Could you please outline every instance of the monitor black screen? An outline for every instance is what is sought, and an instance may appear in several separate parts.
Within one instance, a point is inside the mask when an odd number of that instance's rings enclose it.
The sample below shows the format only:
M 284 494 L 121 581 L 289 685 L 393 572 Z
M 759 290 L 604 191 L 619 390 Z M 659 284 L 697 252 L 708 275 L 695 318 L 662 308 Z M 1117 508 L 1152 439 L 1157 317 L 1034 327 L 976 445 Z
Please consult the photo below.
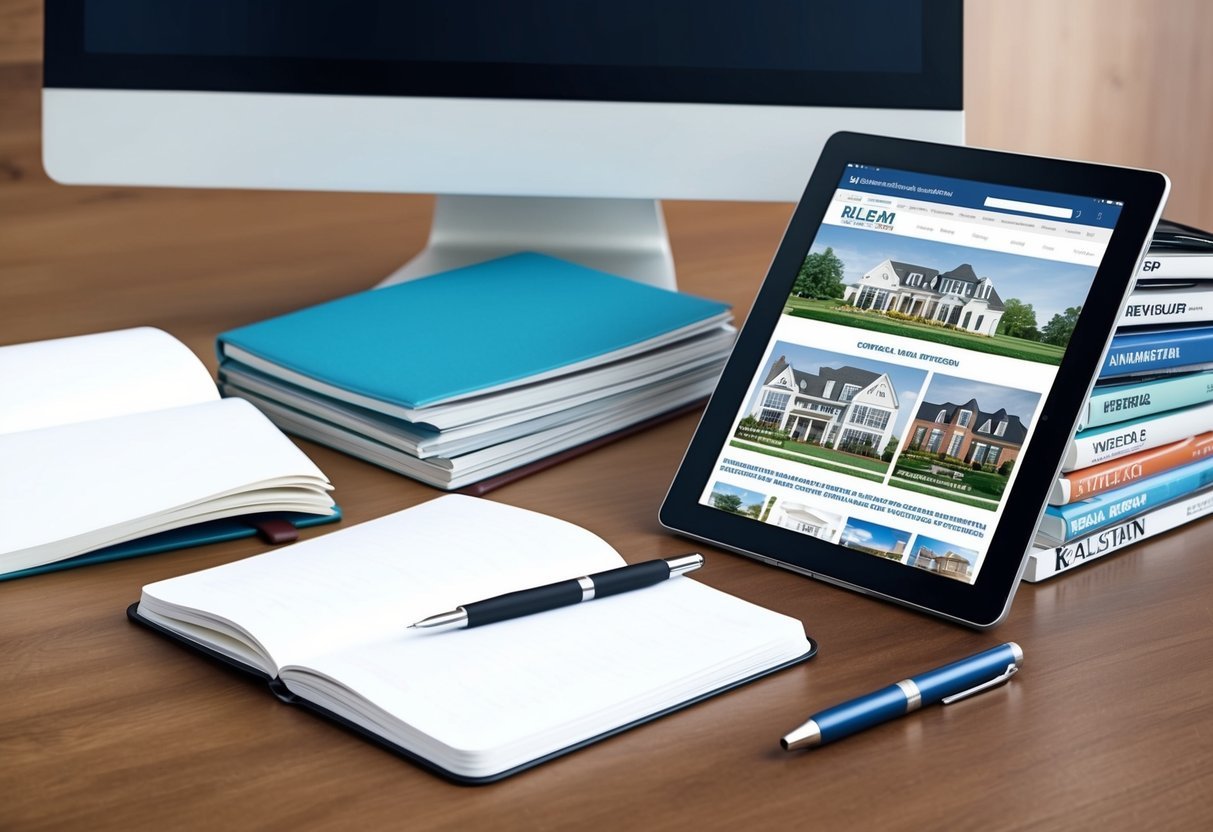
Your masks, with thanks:
M 355 0 L 47 0 L 47 87 L 189 90 L 848 106 L 959 110 L 961 106 L 961 9 L 959 0 L 912 3 L 901 0 L 869 0 L 861 5 L 837 0 L 757 0 L 745 4 L 707 0 L 572 2 L 565 0 L 486 1 L 468 4 L 427 0 L 407 3 Z

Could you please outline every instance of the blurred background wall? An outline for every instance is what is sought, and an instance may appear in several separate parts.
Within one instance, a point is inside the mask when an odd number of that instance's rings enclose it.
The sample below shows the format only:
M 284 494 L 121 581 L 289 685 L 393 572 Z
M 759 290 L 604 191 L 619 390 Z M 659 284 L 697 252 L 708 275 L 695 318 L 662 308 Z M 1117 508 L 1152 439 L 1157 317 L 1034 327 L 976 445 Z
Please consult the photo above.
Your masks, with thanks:
M 965 102 L 968 144 L 1158 169 L 1170 175 L 1173 186 L 1166 213 L 1169 218 L 1208 229 L 1213 228 L 1213 18 L 1213 3 L 1208 0 L 967 0 L 965 7 Z

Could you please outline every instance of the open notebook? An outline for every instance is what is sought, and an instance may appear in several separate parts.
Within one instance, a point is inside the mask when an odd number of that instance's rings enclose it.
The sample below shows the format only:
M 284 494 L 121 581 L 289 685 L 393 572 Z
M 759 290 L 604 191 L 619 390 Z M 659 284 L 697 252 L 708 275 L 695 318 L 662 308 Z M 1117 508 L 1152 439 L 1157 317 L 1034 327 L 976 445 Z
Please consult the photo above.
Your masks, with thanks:
M 185 527 L 242 515 L 287 512 L 327 519 L 337 517 L 326 476 L 264 416 L 243 400 L 222 400 L 206 369 L 190 350 L 168 334 L 150 327 L 0 347 L 0 388 L 5 392 L 0 414 L 0 505 L 4 506 L 4 527 L 0 537 L 0 577 L 68 562 L 85 554 Z M 195 542 L 233 535 L 209 525 Z M 160 548 L 181 546 L 190 536 L 178 534 Z M 118 557 L 155 549 L 125 549 Z
M 625 562 L 608 544 L 584 529 L 544 515 L 462 495 L 448 495 L 404 511 L 245 560 L 149 585 L 129 612 L 133 619 L 270 680 L 272 689 L 287 701 L 303 704 L 448 777 L 468 783 L 495 780 L 811 656 L 815 650 L 800 622 L 683 577 L 646 589 L 469 630 L 427 632 L 407 629 L 412 622 L 474 600 L 621 566 Z

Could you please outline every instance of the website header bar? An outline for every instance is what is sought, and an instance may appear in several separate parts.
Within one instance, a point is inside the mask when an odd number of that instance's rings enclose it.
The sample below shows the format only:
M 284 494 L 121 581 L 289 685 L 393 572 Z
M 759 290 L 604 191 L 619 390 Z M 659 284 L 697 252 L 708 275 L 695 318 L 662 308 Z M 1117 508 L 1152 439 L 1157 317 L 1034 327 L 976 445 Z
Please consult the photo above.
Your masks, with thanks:
M 841 188 L 886 196 L 906 198 L 1027 217 L 1070 221 L 1106 229 L 1114 228 L 1123 206 L 1115 201 L 944 177 L 859 164 L 848 164 L 839 184 Z
M 996 212 L 955 208 L 918 200 L 877 196 L 864 192 L 841 189 L 836 192 L 823 220 L 824 224 L 862 228 L 916 238 L 1075 264 L 1098 267 L 1111 234 L 1110 229 L 1059 222 L 1055 220 L 1034 220 Z

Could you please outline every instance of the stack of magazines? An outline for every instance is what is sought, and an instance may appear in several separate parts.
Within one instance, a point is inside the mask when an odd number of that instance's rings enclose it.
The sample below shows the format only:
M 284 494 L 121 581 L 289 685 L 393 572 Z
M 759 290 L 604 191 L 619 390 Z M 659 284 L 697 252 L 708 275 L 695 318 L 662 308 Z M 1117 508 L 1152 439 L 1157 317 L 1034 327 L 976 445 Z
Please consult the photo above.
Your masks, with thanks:
M 1039 581 L 1213 513 L 1213 234 L 1163 220 L 1158 227 L 1082 421 L 1069 448 L 1037 535 L 1037 547 L 1030 557 L 1024 579 Z
M 222 393 L 248 399 L 284 430 L 441 488 L 481 493 L 551 463 L 698 405 L 710 395 L 735 337 L 728 308 L 718 302 L 652 287 L 540 254 L 523 253 L 353 295 L 226 332 L 218 340 Z

